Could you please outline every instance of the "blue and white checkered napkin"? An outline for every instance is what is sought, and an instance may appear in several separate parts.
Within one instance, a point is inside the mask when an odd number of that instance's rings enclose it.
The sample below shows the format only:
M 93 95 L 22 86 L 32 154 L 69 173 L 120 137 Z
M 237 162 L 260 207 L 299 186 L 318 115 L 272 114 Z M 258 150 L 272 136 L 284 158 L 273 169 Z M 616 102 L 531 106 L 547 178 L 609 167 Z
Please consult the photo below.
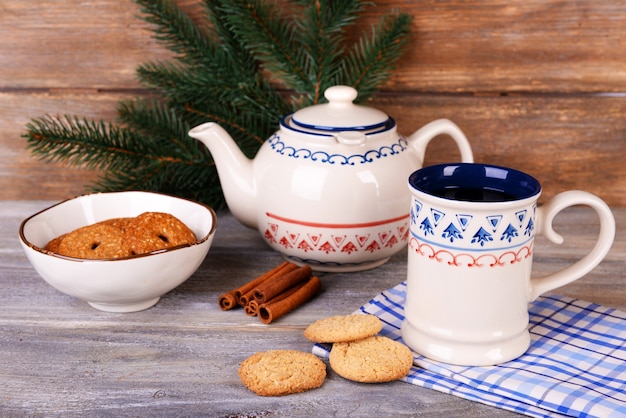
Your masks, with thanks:
M 532 416 L 626 417 L 626 313 L 599 305 L 562 296 L 539 297 L 529 308 L 531 343 L 529 350 L 519 358 L 501 365 L 486 367 L 455 366 L 433 361 L 414 353 L 414 366 L 404 380 L 410 383 L 497 407 Z M 381 334 L 396 340 L 401 340 L 400 328 L 403 318 L 406 283 L 402 283 L 376 296 L 358 311 L 373 314 L 382 320 L 384 325 Z M 321 357 L 328 357 L 329 347 L 318 344 L 313 347 L 313 353 Z

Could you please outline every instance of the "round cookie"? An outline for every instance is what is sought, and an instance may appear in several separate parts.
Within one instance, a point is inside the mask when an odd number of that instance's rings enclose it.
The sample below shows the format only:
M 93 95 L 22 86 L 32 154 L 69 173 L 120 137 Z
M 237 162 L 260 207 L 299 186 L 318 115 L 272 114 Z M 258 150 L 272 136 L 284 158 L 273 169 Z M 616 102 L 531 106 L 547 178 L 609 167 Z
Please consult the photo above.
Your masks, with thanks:
M 63 234 L 53 239 L 45 246 L 45 248 L 44 249 L 50 252 L 57 253 L 59 252 L 59 247 L 63 239 L 66 235 L 67 234 Z
M 196 241 L 195 235 L 184 223 L 174 216 L 170 214 L 158 212 L 146 212 L 141 214 L 131 221 L 126 227 L 124 232 L 128 246 L 130 247 L 134 254 L 143 254 L 162 249 L 185 244 L 190 244 Z
M 353 314 L 344 316 L 340 315 L 321 319 L 309 325 L 304 331 L 304 336 L 312 342 L 321 343 L 331 343 L 357 341 L 377 334 L 382 328 L 382 323 L 379 318 L 374 315 L 368 314 Z
M 238 371 L 239 376 L 242 382 L 248 389 L 261 396 L 280 396 L 307 391 L 321 386 L 326 376 L 326 366 L 319 358 L 312 354 L 296 350 L 270 350 L 263 352 L 258 352 L 245 359 L 241 364 Z
M 120 218 L 113 218 L 106 220 L 100 222 L 100 223 L 109 225 L 117 228 L 123 231 L 124 232 L 131 225 L 135 218 L 127 217 L 124 217 Z
M 403 344 L 382 336 L 373 336 L 362 340 L 351 342 L 334 344 L 331 350 L 329 358 L 331 368 L 338 374 L 347 379 L 365 383 L 386 382 L 403 378 L 409 371 L 413 362 L 413 357 L 409 348 Z
M 123 231 L 113 226 L 100 223 L 97 223 L 79 228 L 63 236 L 56 248 L 56 253 L 70 257 L 86 259 L 108 259 L 126 257 L 132 255 L 131 249 L 125 244 Z

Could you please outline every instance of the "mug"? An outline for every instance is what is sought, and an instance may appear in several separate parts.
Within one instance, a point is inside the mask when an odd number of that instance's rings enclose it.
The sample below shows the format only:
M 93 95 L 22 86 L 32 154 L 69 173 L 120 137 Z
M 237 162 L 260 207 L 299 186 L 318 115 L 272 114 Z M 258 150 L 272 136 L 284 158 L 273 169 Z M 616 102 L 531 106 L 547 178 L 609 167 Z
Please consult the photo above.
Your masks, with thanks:
M 612 246 L 615 234 L 615 221 L 611 210 L 600 198 L 583 191 L 568 191 L 560 193 L 541 206 L 536 205 L 541 192 L 540 183 L 528 174 L 509 168 L 477 163 L 457 163 L 425 167 L 411 174 L 408 181 L 412 196 L 410 211 L 410 232 L 408 248 L 407 289 L 402 335 L 406 344 L 419 354 L 434 360 L 452 364 L 471 366 L 495 365 L 517 358 L 530 346 L 528 304 L 542 294 L 580 278 L 600 263 Z M 552 221 L 559 212 L 572 205 L 588 205 L 597 212 L 600 222 L 599 236 L 591 252 L 571 266 L 542 278 L 530 278 L 535 234 L 541 233 L 554 243 L 563 243 L 563 238 L 552 229 Z

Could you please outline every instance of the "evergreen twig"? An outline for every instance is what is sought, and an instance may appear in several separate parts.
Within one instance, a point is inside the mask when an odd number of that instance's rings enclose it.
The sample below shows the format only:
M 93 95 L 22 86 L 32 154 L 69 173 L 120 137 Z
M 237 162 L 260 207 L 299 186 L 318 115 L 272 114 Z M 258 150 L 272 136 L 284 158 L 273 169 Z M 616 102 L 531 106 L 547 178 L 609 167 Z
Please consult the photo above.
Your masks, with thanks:
M 90 187 L 93 191 L 136 190 L 157 191 L 194 199 L 218 208 L 225 204 L 213 160 L 208 150 L 187 135 L 189 128 L 207 121 L 215 121 L 227 129 L 244 152 L 251 158 L 265 140 L 276 130 L 280 117 L 298 108 L 323 101 L 322 92 L 331 85 L 351 85 L 359 91 L 358 101 L 366 100 L 384 83 L 401 54 L 408 37 L 411 18 L 406 14 L 395 12 L 383 16 L 378 24 L 354 42 L 350 30 L 368 3 L 357 0 L 293 0 L 286 14 L 277 3 L 257 0 L 205 0 L 206 21 L 198 25 L 172 0 L 133 0 L 140 6 L 143 19 L 153 25 L 156 39 L 176 54 L 174 59 L 166 62 L 147 62 L 137 67 L 137 77 L 141 83 L 155 92 L 158 98 L 139 97 L 119 102 L 117 122 L 113 123 L 71 116 L 45 116 L 33 119 L 27 126 L 27 148 L 42 161 L 57 162 L 99 171 L 102 175 Z

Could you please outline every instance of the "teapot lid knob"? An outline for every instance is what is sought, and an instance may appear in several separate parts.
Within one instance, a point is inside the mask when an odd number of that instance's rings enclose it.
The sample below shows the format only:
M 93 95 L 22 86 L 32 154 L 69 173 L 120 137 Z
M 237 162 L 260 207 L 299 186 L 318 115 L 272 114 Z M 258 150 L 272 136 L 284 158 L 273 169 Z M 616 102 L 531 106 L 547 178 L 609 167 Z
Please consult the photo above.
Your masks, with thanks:
M 344 105 L 350 104 L 357 98 L 358 94 L 357 90 L 349 86 L 343 86 L 340 85 L 327 88 L 324 93 L 325 98 L 328 100 L 331 106 Z
M 374 131 L 379 132 L 388 129 L 393 120 L 389 118 L 387 114 L 377 109 L 352 103 L 358 96 L 357 90 L 352 87 L 343 85 L 337 85 L 328 88 L 324 91 L 324 95 L 328 102 L 307 107 L 299 110 L 286 119 L 286 126 L 296 129 L 300 132 L 329 133 L 344 131 Z

